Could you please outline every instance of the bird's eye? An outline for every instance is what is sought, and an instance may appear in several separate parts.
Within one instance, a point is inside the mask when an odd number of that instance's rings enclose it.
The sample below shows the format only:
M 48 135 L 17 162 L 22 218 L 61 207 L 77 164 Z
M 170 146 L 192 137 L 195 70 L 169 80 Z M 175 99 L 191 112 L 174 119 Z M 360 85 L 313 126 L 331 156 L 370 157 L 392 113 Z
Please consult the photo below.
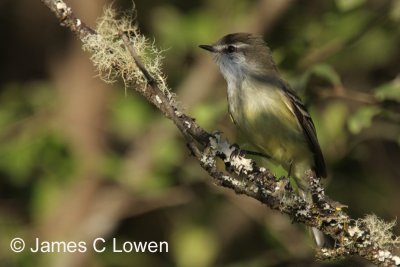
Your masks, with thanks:
M 234 46 L 230 45 L 229 45 L 226 50 L 228 53 L 232 53 L 236 51 L 236 48 Z

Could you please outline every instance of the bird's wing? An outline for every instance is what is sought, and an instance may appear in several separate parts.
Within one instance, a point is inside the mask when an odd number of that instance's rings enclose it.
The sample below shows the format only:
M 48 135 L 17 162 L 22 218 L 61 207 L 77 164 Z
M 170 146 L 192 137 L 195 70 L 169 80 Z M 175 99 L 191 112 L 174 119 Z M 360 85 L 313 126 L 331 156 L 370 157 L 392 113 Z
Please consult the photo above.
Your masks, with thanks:
M 306 140 L 310 149 L 314 156 L 315 172 L 318 177 L 327 177 L 326 168 L 324 158 L 317 139 L 315 127 L 311 118 L 307 110 L 302 102 L 293 90 L 282 80 L 278 76 L 274 75 L 255 75 L 251 77 L 262 82 L 270 84 L 278 87 L 283 90 L 283 95 L 284 101 L 288 106 L 289 110 L 295 115 L 297 120 L 303 131 Z
M 315 170 L 317 177 L 325 177 L 327 176 L 326 172 L 326 168 L 324 158 L 320 147 L 318 141 L 314 124 L 307 110 L 302 102 L 299 98 L 288 86 L 289 85 L 284 85 L 285 93 L 291 104 L 293 111 L 296 116 L 298 121 L 302 128 L 307 141 L 308 145 L 314 156 Z

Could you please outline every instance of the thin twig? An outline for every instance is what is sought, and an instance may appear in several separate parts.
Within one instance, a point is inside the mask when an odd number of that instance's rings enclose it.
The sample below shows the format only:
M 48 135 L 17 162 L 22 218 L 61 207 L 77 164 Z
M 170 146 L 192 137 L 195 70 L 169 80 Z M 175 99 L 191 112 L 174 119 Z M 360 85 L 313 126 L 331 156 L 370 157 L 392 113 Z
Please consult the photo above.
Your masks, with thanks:
M 141 61 L 134 48 L 130 43 L 129 38 L 126 33 L 122 33 L 121 31 L 120 35 L 124 43 L 131 55 L 137 66 L 141 72 L 142 72 L 146 79 L 149 85 L 153 85 L 156 81 L 155 80 L 150 74 L 147 70 L 144 65 Z

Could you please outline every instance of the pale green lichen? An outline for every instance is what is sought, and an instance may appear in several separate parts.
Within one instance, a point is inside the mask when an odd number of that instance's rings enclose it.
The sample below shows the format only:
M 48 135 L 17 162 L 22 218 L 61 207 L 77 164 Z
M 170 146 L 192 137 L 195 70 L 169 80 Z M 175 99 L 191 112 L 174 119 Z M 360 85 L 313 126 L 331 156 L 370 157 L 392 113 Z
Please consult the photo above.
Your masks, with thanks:
M 173 96 L 168 89 L 165 78 L 161 70 L 161 65 L 163 57 L 162 52 L 155 47 L 154 42 L 149 41 L 144 35 L 140 34 L 138 27 L 134 24 L 135 18 L 135 10 L 120 17 L 113 8 L 110 6 L 104 9 L 104 14 L 98 19 L 96 29 L 96 34 L 89 35 L 83 39 L 83 49 L 91 53 L 91 59 L 97 70 L 100 78 L 108 83 L 113 83 L 121 77 L 126 87 L 133 84 L 140 86 L 145 86 L 147 82 L 145 77 L 142 72 L 138 69 L 133 59 L 125 45 L 120 35 L 122 33 L 126 34 L 140 59 L 149 73 L 156 81 L 159 87 L 168 98 L 169 100 L 173 101 Z
M 400 247 L 400 237 L 393 235 L 392 231 L 394 226 L 396 225 L 396 219 L 390 222 L 386 222 L 380 219 L 374 214 L 365 216 L 365 218 L 361 219 L 359 223 L 364 224 L 369 231 L 370 236 L 370 240 L 376 243 L 381 249 L 390 250 Z

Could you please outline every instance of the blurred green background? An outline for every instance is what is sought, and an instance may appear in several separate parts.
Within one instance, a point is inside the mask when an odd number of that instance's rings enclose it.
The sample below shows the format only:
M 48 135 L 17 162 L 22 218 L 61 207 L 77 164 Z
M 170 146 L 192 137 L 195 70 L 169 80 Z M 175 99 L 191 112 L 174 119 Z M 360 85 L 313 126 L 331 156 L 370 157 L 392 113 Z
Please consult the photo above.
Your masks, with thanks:
M 181 136 L 174 126 L 132 90 L 125 92 L 122 84 L 107 85 L 98 79 L 87 54 L 81 51 L 80 44 L 69 31 L 61 27 L 47 8 L 38 0 L 2 1 L 0 5 L 0 132 L 0 266 L 124 267 L 129 266 L 225 267 L 298 266 L 371 266 L 363 260 L 355 257 L 329 263 L 315 262 L 312 242 L 305 228 L 292 222 L 289 218 L 269 209 L 253 200 L 213 185 L 211 180 L 190 155 Z M 137 17 L 140 28 L 161 49 L 165 50 L 164 70 L 170 86 L 178 95 L 182 107 L 209 131 L 220 130 L 232 142 L 246 144 L 236 133 L 227 115 L 225 83 L 209 55 L 197 48 L 199 44 L 210 43 L 230 32 L 246 31 L 264 34 L 282 74 L 299 93 L 307 104 L 314 120 L 328 167 L 329 177 L 326 181 L 328 196 L 349 206 L 348 212 L 356 218 L 372 212 L 389 221 L 400 215 L 400 0 L 282 0 L 278 1 L 212 0 L 136 0 Z M 23 237 L 29 247 L 36 237 L 49 241 L 83 241 L 89 244 L 97 237 L 103 237 L 109 246 L 113 237 L 120 241 L 168 241 L 169 253 L 95 253 L 90 249 L 85 253 L 13 253 L 8 246 L 14 237 Z M 69 4 L 80 18 L 93 27 L 107 2 L 102 0 L 69 0 Z M 132 1 L 117 0 L 113 5 L 121 10 L 132 9 Z M 400 234 L 398 225 L 394 232 Z

